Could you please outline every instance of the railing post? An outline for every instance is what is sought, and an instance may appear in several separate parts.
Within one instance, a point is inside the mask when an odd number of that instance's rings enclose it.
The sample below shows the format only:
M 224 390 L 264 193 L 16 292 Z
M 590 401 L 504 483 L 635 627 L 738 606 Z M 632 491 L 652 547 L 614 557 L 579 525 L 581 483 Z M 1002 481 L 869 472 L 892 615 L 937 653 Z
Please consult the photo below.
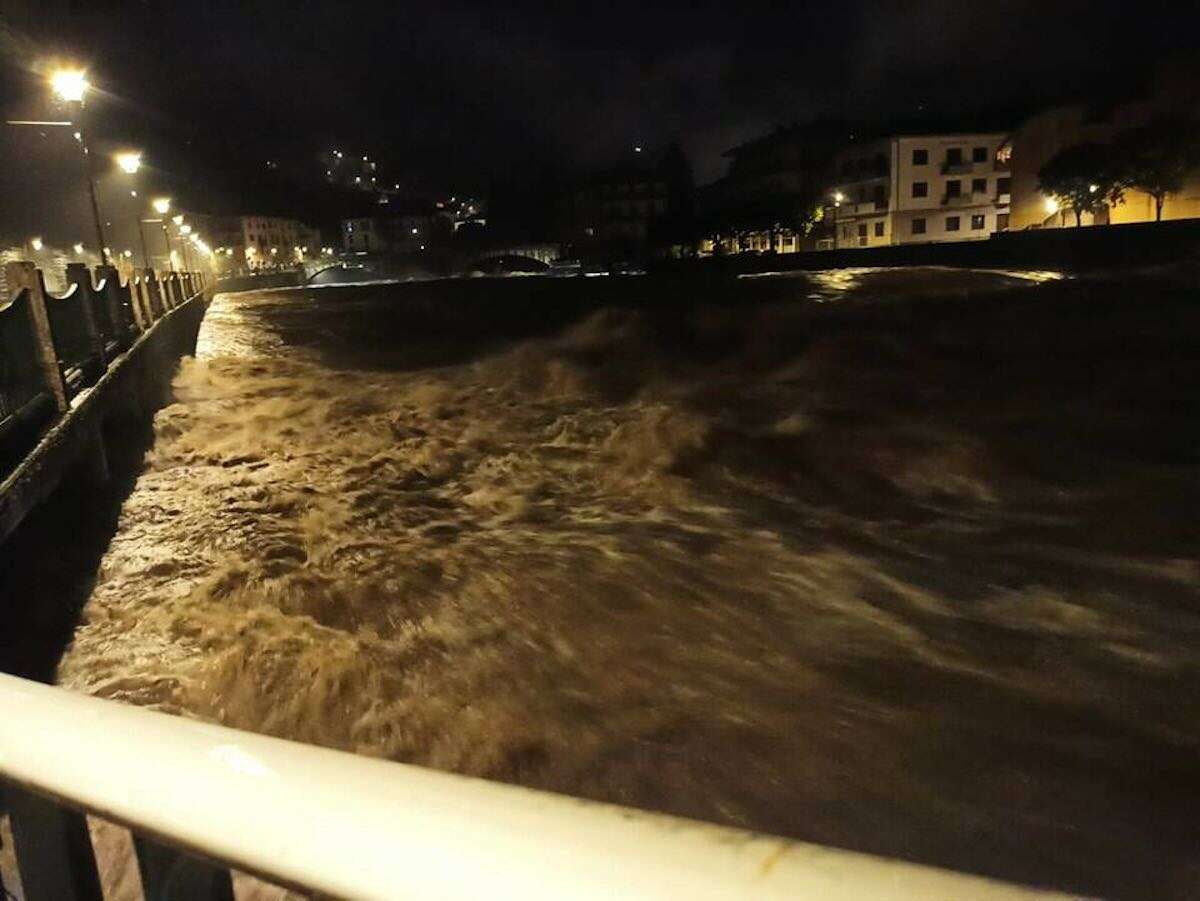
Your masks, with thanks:
M 107 308 L 121 347 L 126 347 L 130 342 L 131 333 L 137 325 L 132 295 L 135 283 L 131 274 L 128 285 L 122 286 L 117 268 L 110 266 L 99 266 L 96 270 L 97 278 L 104 280 Z M 130 303 L 128 309 L 122 301 L 123 292 L 130 292 Z M 130 311 L 134 313 L 135 321 L 130 322 Z
M 144 898 L 150 901 L 234 901 L 231 876 L 229 870 L 167 847 L 135 834 L 134 842 Z
M 148 308 L 151 323 L 157 321 L 162 315 L 164 310 L 161 285 L 153 269 L 144 269 L 147 290 Z
M 131 304 L 135 321 L 139 332 L 145 332 L 149 327 L 151 320 L 147 312 L 145 270 L 134 270 L 128 287 L 131 293 Z
M 93 849 L 84 815 L 17 788 L 6 790 L 17 863 L 25 901 L 104 901 Z
M 102 366 L 106 369 L 109 362 L 100 328 L 96 320 L 93 304 L 94 291 L 91 273 L 84 264 L 68 264 L 66 268 L 67 281 L 76 285 L 76 289 L 81 295 L 81 308 L 85 326 L 92 346 L 101 361 Z
M 45 305 L 44 283 L 33 263 L 25 261 L 16 261 L 5 264 L 6 281 L 10 291 L 14 294 L 24 289 L 29 292 L 29 309 L 37 345 L 36 350 L 46 385 L 54 400 L 58 412 L 66 412 L 69 408 L 64 383 Z

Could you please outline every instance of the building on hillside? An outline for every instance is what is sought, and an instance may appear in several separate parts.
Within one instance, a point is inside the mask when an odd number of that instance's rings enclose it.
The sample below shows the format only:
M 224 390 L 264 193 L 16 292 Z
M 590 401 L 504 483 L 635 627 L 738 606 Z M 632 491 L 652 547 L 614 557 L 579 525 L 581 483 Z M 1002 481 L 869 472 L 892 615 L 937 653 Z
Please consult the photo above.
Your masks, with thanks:
M 445 242 L 454 229 L 454 219 L 436 212 L 415 211 L 398 215 L 366 217 L 342 220 L 341 227 L 343 248 L 350 253 L 411 253 L 424 251 Z
M 1012 147 L 1004 133 L 977 133 L 889 137 L 856 143 L 836 155 L 836 177 L 825 193 L 824 219 L 833 233 L 821 241 L 821 248 L 866 247 L 901 244 L 983 239 L 1009 227 Z
M 567 190 L 560 201 L 561 238 L 571 253 L 580 257 L 613 259 L 645 256 L 656 246 L 667 246 L 676 240 L 676 233 L 690 222 L 693 210 L 693 185 L 690 167 L 680 148 L 674 144 L 663 153 L 652 154 L 637 150 L 633 159 L 597 172 L 579 181 Z
M 751 251 L 785 253 L 803 250 L 814 210 L 819 208 L 821 194 L 832 178 L 834 155 L 849 141 L 852 129 L 839 121 L 820 121 L 776 130 L 770 134 L 732 148 L 724 154 L 730 161 L 727 175 L 702 189 L 698 199 L 700 230 L 699 254 L 747 252 Z
M 1159 116 L 1195 117 L 1200 105 L 1200 65 L 1185 62 L 1160 65 L 1148 96 L 1101 111 L 1090 111 L 1079 105 L 1047 109 L 1025 121 L 1013 134 L 1013 187 L 1011 223 L 1013 230 L 1074 225 L 1074 216 L 1040 192 L 1038 172 L 1062 149 L 1084 142 L 1109 143 L 1124 130 L 1144 125 Z M 1082 215 L 1083 224 L 1151 222 L 1155 220 L 1155 205 L 1152 196 L 1134 190 L 1126 190 L 1123 202 L 1093 215 L 1087 212 Z M 1199 169 L 1186 180 L 1182 191 L 1167 198 L 1163 208 L 1163 219 L 1200 218 L 1200 173 Z

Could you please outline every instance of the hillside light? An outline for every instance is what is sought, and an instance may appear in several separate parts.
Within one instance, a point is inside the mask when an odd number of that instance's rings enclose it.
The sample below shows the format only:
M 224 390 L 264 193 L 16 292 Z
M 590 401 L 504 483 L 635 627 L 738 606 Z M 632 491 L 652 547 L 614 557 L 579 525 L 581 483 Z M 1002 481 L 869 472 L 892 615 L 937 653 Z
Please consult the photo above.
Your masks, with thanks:
M 136 174 L 139 170 L 141 166 L 141 152 L 128 151 L 116 154 L 114 158 L 119 168 L 125 173 L 131 175 Z
M 171 203 L 170 198 L 161 197 L 153 200 L 152 203 L 152 207 L 157 214 L 164 215 L 169 212 Z
M 60 69 L 51 73 L 49 79 L 51 89 L 58 98 L 65 102 L 82 102 L 89 86 L 85 71 L 75 69 Z
M 1089 184 L 1089 193 L 1095 193 L 1099 190 L 1099 186 L 1096 184 Z

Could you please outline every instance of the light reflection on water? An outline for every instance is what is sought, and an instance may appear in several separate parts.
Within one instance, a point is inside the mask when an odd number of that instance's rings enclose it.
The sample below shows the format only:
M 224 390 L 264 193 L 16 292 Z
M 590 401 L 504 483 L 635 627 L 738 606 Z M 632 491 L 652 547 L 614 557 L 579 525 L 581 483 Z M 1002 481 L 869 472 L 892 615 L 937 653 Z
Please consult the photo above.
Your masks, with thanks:
M 1112 407 L 1097 378 L 1122 382 L 1106 321 L 1072 338 L 1072 355 L 1035 343 L 1064 330 L 996 334 L 992 304 L 913 308 L 907 330 L 846 304 L 846 319 L 809 319 L 802 305 L 703 307 L 670 316 L 603 308 L 553 338 L 520 341 L 430 368 L 330 365 L 352 326 L 424 288 L 371 288 L 219 295 L 206 319 L 198 352 L 177 377 L 177 402 L 159 414 L 151 462 L 130 499 L 60 678 L 81 690 L 355 751 L 1027 880 L 1123 886 L 1128 873 L 1180 867 L 1167 784 L 1124 790 L 1122 779 L 1144 780 L 1147 758 L 1166 773 L 1198 744 L 1195 696 L 1178 705 L 1170 687 L 1200 661 L 1194 598 L 1198 579 L 1169 514 L 1187 484 L 1160 467 L 1114 469 L 1082 435 L 1111 420 L 1167 435 L 1172 407 Z M 996 291 L 1073 303 L 1072 285 L 1028 287 L 1055 274 L 845 271 L 808 274 L 802 292 L 828 297 L 996 297 Z M 355 340 L 401 345 L 445 332 L 437 304 L 415 304 L 396 331 L 357 331 Z M 1140 799 L 1149 790 L 1159 801 L 1148 818 Z

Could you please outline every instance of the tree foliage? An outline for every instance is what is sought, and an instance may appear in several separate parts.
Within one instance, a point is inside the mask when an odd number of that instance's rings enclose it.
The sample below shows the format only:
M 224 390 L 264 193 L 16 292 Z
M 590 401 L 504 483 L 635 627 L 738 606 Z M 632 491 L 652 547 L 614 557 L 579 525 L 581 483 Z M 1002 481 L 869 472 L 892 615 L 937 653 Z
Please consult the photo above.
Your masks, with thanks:
M 1124 182 L 1116 154 L 1110 145 L 1088 142 L 1064 148 L 1042 167 L 1039 173 L 1040 190 L 1057 201 L 1061 208 L 1073 210 L 1078 227 L 1084 212 L 1096 212 L 1123 201 Z
M 1142 126 L 1130 129 L 1118 135 L 1114 143 L 1114 149 L 1119 165 L 1122 182 L 1126 187 L 1144 192 L 1155 199 L 1156 222 L 1161 220 L 1164 203 L 1167 197 L 1180 191 L 1190 171 L 1200 167 L 1200 130 L 1195 121 L 1173 116 L 1162 116 Z

